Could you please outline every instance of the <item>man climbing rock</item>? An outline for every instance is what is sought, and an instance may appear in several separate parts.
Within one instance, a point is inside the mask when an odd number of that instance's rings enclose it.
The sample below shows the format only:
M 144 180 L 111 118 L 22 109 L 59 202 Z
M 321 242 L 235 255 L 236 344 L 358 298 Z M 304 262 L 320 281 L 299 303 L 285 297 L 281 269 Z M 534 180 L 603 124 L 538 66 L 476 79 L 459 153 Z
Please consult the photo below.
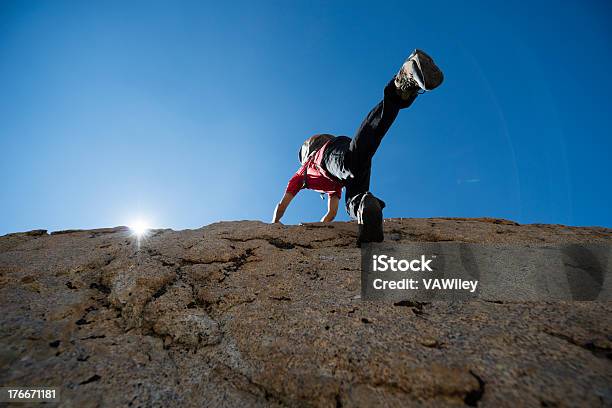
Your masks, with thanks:
M 369 191 L 372 158 L 385 135 L 397 116 L 400 110 L 410 106 L 420 93 L 432 90 L 442 83 L 443 75 L 432 59 L 424 52 L 417 49 L 408 58 L 394 77 L 384 88 L 383 99 L 369 113 L 362 123 L 353 139 L 345 136 L 334 136 L 326 134 L 316 135 L 305 141 L 299 152 L 301 166 L 290 180 L 283 197 L 276 207 L 273 216 L 273 222 L 279 222 L 291 201 L 302 188 L 312 189 L 328 196 L 328 211 L 320 221 L 329 222 L 335 219 L 342 188 L 346 188 L 345 197 L 346 209 L 351 218 L 356 219 L 359 227 L 358 244 L 369 242 L 380 242 L 384 240 L 382 224 L 383 220 L 382 211 L 386 204 Z

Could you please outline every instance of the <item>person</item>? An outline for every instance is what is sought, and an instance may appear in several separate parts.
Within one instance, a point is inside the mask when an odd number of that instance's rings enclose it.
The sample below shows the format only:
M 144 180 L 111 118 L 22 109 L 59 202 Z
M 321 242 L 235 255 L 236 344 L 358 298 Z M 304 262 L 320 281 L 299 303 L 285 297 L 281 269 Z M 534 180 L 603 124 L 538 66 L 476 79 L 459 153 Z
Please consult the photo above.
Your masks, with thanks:
M 442 83 L 444 76 L 431 57 L 417 48 L 405 61 L 398 72 L 384 88 L 383 98 L 368 114 L 353 138 L 326 134 L 316 135 L 308 139 L 302 146 L 299 153 L 301 166 L 289 181 L 281 201 L 275 206 L 272 222 L 279 223 L 287 208 L 298 192 L 304 188 L 311 189 L 328 195 L 327 212 L 320 221 L 331 222 L 336 216 L 342 188 L 346 188 L 345 197 L 346 210 L 352 219 L 356 219 L 359 227 L 358 244 L 369 242 L 382 242 L 384 238 L 382 225 L 383 221 L 382 213 L 385 203 L 370 192 L 370 179 L 372 158 L 385 135 L 401 110 L 410 106 L 419 94 L 432 90 Z

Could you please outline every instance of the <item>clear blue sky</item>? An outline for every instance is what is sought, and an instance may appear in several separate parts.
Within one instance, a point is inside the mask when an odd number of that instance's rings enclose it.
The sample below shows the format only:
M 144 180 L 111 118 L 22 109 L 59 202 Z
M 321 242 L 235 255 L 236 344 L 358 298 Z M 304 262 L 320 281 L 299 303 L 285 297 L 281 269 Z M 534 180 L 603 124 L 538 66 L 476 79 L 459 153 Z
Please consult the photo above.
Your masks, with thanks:
M 304 139 L 317 132 L 352 135 L 369 109 L 379 100 L 383 87 L 415 46 L 430 52 L 445 72 L 445 83 L 401 113 L 375 156 L 371 189 L 388 203 L 384 217 L 503 217 L 523 223 L 551 223 L 612 226 L 611 38 L 611 5 L 606 1 L 496 2 L 346 2 L 64 1 L 4 0 L 0 2 L 0 234 L 37 228 L 52 230 L 122 225 L 144 217 L 157 227 L 194 228 L 220 220 L 256 219 L 267 221 L 297 164 L 297 150 Z M 316 221 L 324 212 L 324 203 L 314 191 L 301 192 L 287 212 L 284 222 Z

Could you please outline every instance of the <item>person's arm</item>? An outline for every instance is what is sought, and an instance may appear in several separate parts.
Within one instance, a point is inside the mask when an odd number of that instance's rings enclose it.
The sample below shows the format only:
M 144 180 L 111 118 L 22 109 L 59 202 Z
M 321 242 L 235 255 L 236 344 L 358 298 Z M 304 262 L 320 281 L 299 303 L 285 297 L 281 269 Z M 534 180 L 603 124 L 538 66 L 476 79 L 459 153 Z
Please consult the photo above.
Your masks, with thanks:
M 328 196 L 328 208 L 327 212 L 323 218 L 322 217 L 321 222 L 329 222 L 333 221 L 337 213 L 339 201 L 341 199 L 337 196 L 335 195 L 332 195 Z
M 274 211 L 272 223 L 280 223 L 280 221 L 285 212 L 286 208 L 287 208 L 294 197 L 294 195 L 289 192 L 286 192 L 281 200 L 276 206 Z
M 304 181 L 304 171 L 306 171 L 305 166 L 301 166 L 298 170 L 292 177 L 289 181 L 283 197 L 279 203 L 275 206 L 272 222 L 275 223 L 279 223 L 287 208 L 292 200 L 303 187 Z

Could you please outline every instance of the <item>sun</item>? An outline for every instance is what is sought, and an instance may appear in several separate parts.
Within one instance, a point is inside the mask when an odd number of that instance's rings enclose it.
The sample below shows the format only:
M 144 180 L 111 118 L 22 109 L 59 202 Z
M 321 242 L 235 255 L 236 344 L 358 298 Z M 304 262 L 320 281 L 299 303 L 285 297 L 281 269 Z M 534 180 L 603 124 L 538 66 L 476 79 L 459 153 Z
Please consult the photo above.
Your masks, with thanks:
M 132 232 L 133 236 L 134 235 L 139 239 L 145 236 L 147 236 L 146 235 L 150 228 L 149 224 L 146 221 L 142 220 L 135 220 L 129 224 L 129 227 Z

